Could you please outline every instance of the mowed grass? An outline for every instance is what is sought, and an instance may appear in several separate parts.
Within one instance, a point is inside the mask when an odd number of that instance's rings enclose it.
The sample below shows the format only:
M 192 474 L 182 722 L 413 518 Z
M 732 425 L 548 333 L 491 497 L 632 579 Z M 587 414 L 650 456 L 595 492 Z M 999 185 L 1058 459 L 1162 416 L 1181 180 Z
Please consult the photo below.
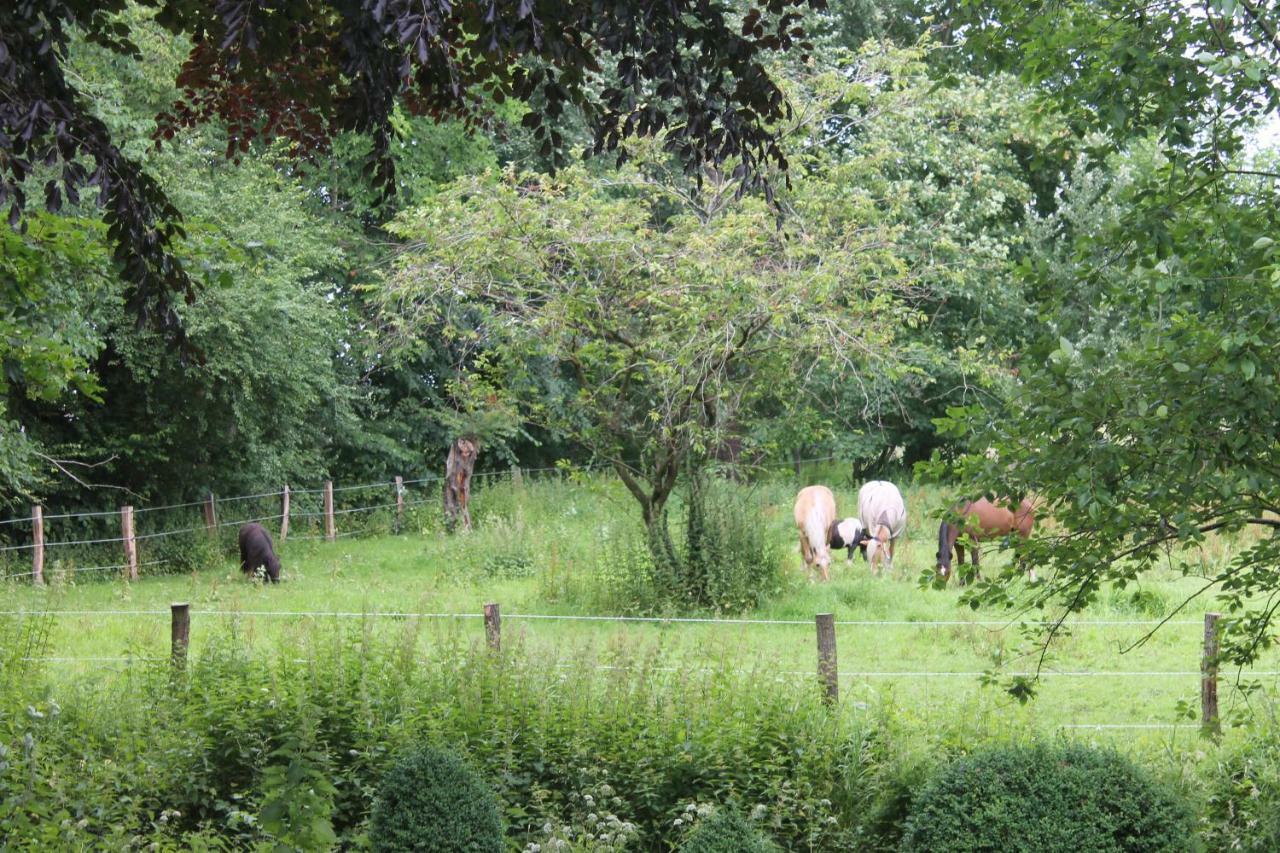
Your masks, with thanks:
M 192 611 L 191 654 L 215 639 L 233 636 L 259 654 L 307 657 L 316 624 L 365 619 L 369 630 L 394 631 L 417 619 L 419 643 L 483 642 L 482 607 L 489 601 L 502 606 L 504 645 L 519 644 L 529 653 L 608 670 L 642 660 L 664 667 L 732 667 L 758 673 L 761 689 L 814 682 L 816 665 L 814 614 L 830 612 L 836 617 L 843 710 L 854 714 L 890 708 L 905 725 L 935 728 L 963 722 L 968 730 L 995 735 L 1014 730 L 1087 732 L 1139 742 L 1194 741 L 1193 721 L 1177 716 L 1180 700 L 1198 707 L 1203 612 L 1212 601 L 1196 602 L 1144 643 L 1130 649 L 1199 583 L 1172 569 L 1136 590 L 1112 591 L 1078 620 L 1044 660 L 1003 611 L 973 611 L 960 605 L 958 589 L 922 589 L 918 578 L 933 567 L 938 514 L 951 498 L 937 489 L 906 489 L 911 524 L 898 548 L 894 577 L 872 578 L 862 560 L 836 555 L 831 583 L 816 582 L 800 563 L 790 507 L 799 479 L 750 486 L 763 523 L 787 556 L 784 588 L 756 610 L 717 621 L 574 619 L 620 615 L 606 607 L 618 554 L 640 546 L 634 505 L 619 485 L 604 477 L 518 483 L 500 481 L 480 487 L 474 497 L 475 532 L 451 535 L 440 529 L 437 506 L 426 505 L 410 516 L 404 532 L 335 542 L 287 541 L 280 547 L 285 582 L 267 587 L 241 577 L 232 554 L 218 567 L 187 574 L 80 584 L 54 572 L 46 589 L 11 580 L 6 589 L 9 629 L 22 623 L 44 637 L 36 652 L 48 682 L 103 680 L 125 674 L 140 661 L 169 655 L 169 604 L 187 601 Z M 1030 672 L 1039 667 L 1044 680 L 1039 697 L 1025 706 L 979 681 L 983 671 Z M 844 512 L 855 506 L 855 489 L 829 472 L 809 472 L 803 481 L 832 483 Z M 1240 542 L 1214 539 L 1198 560 L 1227 560 Z M 1224 710 L 1236 703 L 1231 672 L 1224 679 Z M 988 552 L 983 564 L 999 566 L 1003 556 Z M 1257 671 L 1280 669 L 1270 658 Z M 1276 677 L 1260 678 L 1273 692 Z

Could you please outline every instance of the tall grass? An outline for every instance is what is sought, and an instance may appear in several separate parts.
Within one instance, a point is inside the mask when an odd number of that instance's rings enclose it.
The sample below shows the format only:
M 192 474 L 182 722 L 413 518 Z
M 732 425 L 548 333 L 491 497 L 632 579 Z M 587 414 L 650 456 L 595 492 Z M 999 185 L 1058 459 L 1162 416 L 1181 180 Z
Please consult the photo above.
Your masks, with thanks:
M 0 775 L 0 830 L 16 847 L 175 844 L 213 837 L 237 847 L 270 841 L 299 827 L 264 828 L 260 815 L 290 775 L 320 774 L 333 789 L 312 813 L 322 815 L 341 839 L 360 841 L 377 783 L 397 754 L 425 742 L 446 744 L 466 751 L 504 803 L 509 838 L 520 844 L 537 843 L 550 824 L 561 827 L 583 797 L 601 797 L 612 815 L 632 826 L 636 849 L 661 849 L 672 823 L 690 802 L 735 802 L 755 811 L 788 849 L 842 849 L 860 834 L 877 797 L 877 763 L 885 753 L 866 715 L 831 713 L 809 685 L 770 676 L 767 670 L 742 673 L 728 663 L 671 671 L 646 651 L 617 643 L 592 655 L 530 656 L 518 647 L 498 655 L 456 637 L 423 656 L 411 620 L 394 637 L 375 632 L 370 623 L 311 631 L 295 657 L 264 658 L 251 654 L 233 629 L 215 640 L 182 676 L 155 665 L 118 681 L 54 691 L 37 701 L 11 683 L 1 697 L 3 742 L 31 745 L 8 756 Z

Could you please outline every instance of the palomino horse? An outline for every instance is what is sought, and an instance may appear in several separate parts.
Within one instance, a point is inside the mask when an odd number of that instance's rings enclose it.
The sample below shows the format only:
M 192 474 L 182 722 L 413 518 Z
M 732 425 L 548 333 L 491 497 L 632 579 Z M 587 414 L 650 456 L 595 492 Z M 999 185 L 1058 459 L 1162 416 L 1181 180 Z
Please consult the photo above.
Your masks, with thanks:
M 799 533 L 801 554 L 805 564 L 810 569 L 816 564 L 820 570 L 824 581 L 829 580 L 830 552 L 830 532 L 835 524 L 836 510 L 834 496 L 830 489 L 824 486 L 808 486 L 798 493 L 794 507 L 794 520 Z
M 952 550 L 954 549 L 958 563 L 962 565 L 964 561 L 964 540 L 968 540 L 971 551 L 971 561 L 978 578 L 980 541 L 1015 533 L 1024 539 L 1028 537 L 1034 524 L 1034 509 L 1030 500 L 1024 498 L 1015 512 L 1006 506 L 993 504 L 985 498 L 958 505 L 951 514 L 963 520 L 958 526 L 945 520 L 940 524 L 937 560 L 937 572 L 944 581 L 949 580 L 952 570 Z M 1027 574 L 1032 582 L 1036 581 L 1035 571 L 1032 567 Z

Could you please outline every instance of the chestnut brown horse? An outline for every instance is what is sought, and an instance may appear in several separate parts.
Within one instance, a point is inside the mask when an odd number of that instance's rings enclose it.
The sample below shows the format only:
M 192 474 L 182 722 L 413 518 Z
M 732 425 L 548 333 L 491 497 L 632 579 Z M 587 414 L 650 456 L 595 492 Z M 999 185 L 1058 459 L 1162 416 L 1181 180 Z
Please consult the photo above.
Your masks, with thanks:
M 954 548 L 958 564 L 963 564 L 965 543 L 970 547 L 975 579 L 978 575 L 979 555 L 979 542 L 1015 533 L 1024 539 L 1029 536 L 1035 521 L 1034 508 L 1030 500 L 1024 499 L 1015 511 L 1006 506 L 994 504 L 985 498 L 969 501 L 955 507 L 950 515 L 963 519 L 959 525 L 945 520 L 940 524 L 937 560 L 937 572 L 944 581 L 949 580 L 952 570 L 952 552 Z M 1032 567 L 1027 574 L 1032 582 L 1036 581 L 1035 571 Z

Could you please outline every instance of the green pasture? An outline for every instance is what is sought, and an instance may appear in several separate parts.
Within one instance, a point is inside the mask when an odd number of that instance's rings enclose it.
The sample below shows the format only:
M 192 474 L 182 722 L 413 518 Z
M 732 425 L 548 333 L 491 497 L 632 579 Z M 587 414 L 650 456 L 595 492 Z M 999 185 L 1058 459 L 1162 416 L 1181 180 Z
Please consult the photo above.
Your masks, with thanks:
M 919 576 L 933 567 L 938 513 L 950 498 L 933 487 L 906 490 L 911 520 L 892 577 L 872 578 L 860 557 L 836 556 L 830 584 L 808 577 L 800 560 L 790 516 L 795 483 L 784 479 L 746 486 L 761 503 L 761 522 L 787 556 L 783 588 L 751 613 L 694 615 L 718 621 L 683 621 L 668 614 L 644 614 L 645 621 L 569 618 L 625 615 L 604 593 L 627 548 L 641 549 L 633 505 L 617 483 L 600 477 L 517 483 L 505 479 L 480 487 L 474 497 L 475 532 L 450 535 L 440 529 L 434 504 L 415 508 L 398 535 L 377 524 L 366 524 L 367 537 L 283 542 L 284 583 L 267 587 L 242 578 L 230 553 L 215 567 L 180 575 L 145 576 L 137 582 L 84 580 L 54 564 L 45 589 L 10 580 L 5 591 L 8 628 L 25 625 L 43 677 L 53 684 L 72 679 L 91 682 L 120 677 L 142 661 L 169 655 L 169 604 L 187 601 L 192 610 L 191 653 L 197 656 L 211 639 L 234 635 L 258 654 L 306 658 L 315 625 L 364 620 L 371 631 L 397 631 L 413 620 L 417 644 L 483 643 L 482 606 L 497 601 L 503 613 L 503 642 L 537 656 L 598 668 L 604 679 L 612 668 L 636 664 L 676 669 L 725 666 L 750 672 L 759 687 L 816 679 L 815 613 L 830 612 L 836 617 L 843 711 L 855 714 L 889 705 L 904 723 L 930 729 L 960 721 L 980 733 L 1068 731 L 1113 740 L 1195 742 L 1194 721 L 1178 715 L 1179 701 L 1198 707 L 1202 616 L 1212 599 L 1195 602 L 1144 642 L 1139 642 L 1198 582 L 1176 566 L 1140 588 L 1111 592 L 1079 618 L 1043 661 L 1007 613 L 960 607 L 958 589 L 922 589 Z M 997 688 L 980 686 L 981 672 L 1026 673 L 1039 666 L 1044 679 L 1039 698 L 1022 706 Z M 1215 539 L 1197 560 L 1227 560 L 1237 542 Z M 854 487 L 826 471 L 842 508 L 854 506 Z M 1234 673 L 1223 673 L 1223 711 L 1238 707 Z M 1274 690 L 1275 676 L 1242 673 Z M 1257 667 L 1263 673 L 1279 669 L 1274 654 Z M 984 564 L 998 566 L 1002 556 L 991 552 Z

